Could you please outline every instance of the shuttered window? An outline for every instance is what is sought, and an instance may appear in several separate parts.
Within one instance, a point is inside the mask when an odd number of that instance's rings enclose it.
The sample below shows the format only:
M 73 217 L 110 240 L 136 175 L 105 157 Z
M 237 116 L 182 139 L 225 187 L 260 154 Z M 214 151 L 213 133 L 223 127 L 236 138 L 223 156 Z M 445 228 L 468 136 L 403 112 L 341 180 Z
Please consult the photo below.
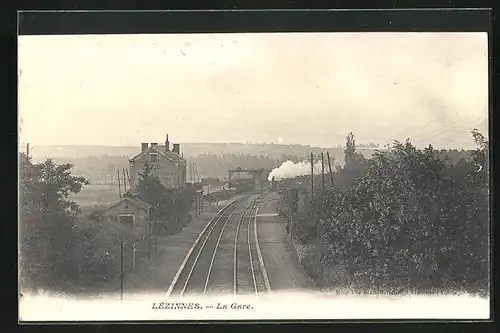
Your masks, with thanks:
M 119 215 L 119 223 L 120 223 L 128 227 L 133 228 L 134 220 L 134 216 L 132 215 Z
M 149 156 L 149 161 L 152 163 L 158 163 L 159 159 L 158 154 L 156 153 L 150 153 Z

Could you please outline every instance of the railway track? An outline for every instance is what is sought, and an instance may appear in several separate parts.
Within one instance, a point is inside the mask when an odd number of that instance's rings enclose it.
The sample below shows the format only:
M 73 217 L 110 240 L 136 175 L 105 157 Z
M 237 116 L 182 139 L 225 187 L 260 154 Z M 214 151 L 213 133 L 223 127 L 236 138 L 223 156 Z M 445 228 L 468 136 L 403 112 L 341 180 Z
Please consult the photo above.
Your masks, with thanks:
M 235 200 L 218 212 L 201 232 L 182 263 L 167 292 L 167 297 L 182 297 L 186 295 L 205 295 L 217 292 L 232 294 L 252 294 L 256 295 L 270 290 L 267 275 L 258 243 L 256 217 L 260 196 L 254 199 L 247 197 L 240 200 Z
M 253 294 L 257 295 L 261 292 L 266 292 L 265 273 L 260 264 L 259 257 L 260 254 L 257 251 L 258 243 L 258 239 L 256 231 L 256 215 L 258 202 L 252 202 L 245 210 L 242 214 L 238 222 L 234 244 L 233 283 L 233 294 Z

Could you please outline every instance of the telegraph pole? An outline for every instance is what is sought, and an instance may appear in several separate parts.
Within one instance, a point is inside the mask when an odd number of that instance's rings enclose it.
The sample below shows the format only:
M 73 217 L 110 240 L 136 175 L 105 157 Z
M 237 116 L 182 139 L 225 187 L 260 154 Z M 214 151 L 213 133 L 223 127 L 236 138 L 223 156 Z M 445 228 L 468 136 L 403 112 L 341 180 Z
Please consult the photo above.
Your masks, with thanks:
M 30 156 L 30 145 L 31 144 L 27 143 L 26 148 L 26 153 L 28 160 Z
M 121 246 L 121 260 L 120 265 L 121 269 L 120 278 L 120 299 L 123 300 L 123 291 L 124 273 L 124 244 L 122 239 Z
M 125 169 L 127 177 L 127 178 L 129 185 L 129 190 L 131 186 L 131 184 L 130 186 L 131 182 L 131 179 L 129 174 L 128 169 Z
M 198 190 L 196 193 L 197 207 L 197 212 L 199 216 L 201 213 L 200 200 Z
M 196 164 L 194 164 L 195 171 L 195 175 L 197 182 L 200 182 L 201 180 L 200 174 L 198 168 Z
M 133 241 L 132 248 L 133 253 L 132 262 L 132 268 L 135 268 L 136 260 L 136 246 L 135 241 Z
M 322 169 L 322 195 L 324 195 L 325 184 L 324 173 L 324 155 L 322 151 L 321 155 Z
M 118 182 L 119 196 L 121 200 L 122 196 L 121 191 L 121 187 L 120 182 L 121 184 L 120 176 L 120 172 L 121 171 L 117 170 L 118 178 L 117 177 Z
M 156 262 L 158 265 L 158 257 L 159 249 L 158 244 L 159 246 L 158 241 L 158 230 L 159 226 L 158 221 L 157 219 L 155 223 L 156 224 L 155 233 L 156 245 L 155 249 L 156 253 Z
M 327 156 L 329 168 L 331 182 L 331 186 L 333 189 L 334 184 L 333 175 L 331 165 L 329 153 L 327 150 Z
M 194 200 L 195 202 L 196 209 L 195 213 L 195 217 L 197 217 L 199 214 L 198 215 L 199 211 L 199 202 L 197 192 L 194 193 L 196 193 L 195 195 L 196 199 Z
M 202 203 L 200 199 L 200 193 L 198 190 L 196 193 L 197 201 L 198 216 L 199 215 L 201 215 L 202 209 Z
M 177 225 L 178 223 L 178 216 L 179 212 L 178 205 L 176 203 L 175 196 L 174 199 L 174 203 L 175 217 L 175 221 Z
M 124 193 L 127 192 L 127 185 L 125 173 L 125 169 L 122 169 L 123 176 L 124 186 Z
M 313 179 L 314 173 L 313 158 L 313 154 L 312 152 L 310 156 L 311 170 L 311 199 L 312 201 L 314 190 Z
M 148 257 L 148 261 L 151 262 L 151 260 L 152 244 L 151 246 L 152 241 L 151 237 L 152 229 L 154 226 L 154 221 L 153 223 L 149 217 L 148 226 L 148 233 L 146 241 L 147 241 L 147 247 Z

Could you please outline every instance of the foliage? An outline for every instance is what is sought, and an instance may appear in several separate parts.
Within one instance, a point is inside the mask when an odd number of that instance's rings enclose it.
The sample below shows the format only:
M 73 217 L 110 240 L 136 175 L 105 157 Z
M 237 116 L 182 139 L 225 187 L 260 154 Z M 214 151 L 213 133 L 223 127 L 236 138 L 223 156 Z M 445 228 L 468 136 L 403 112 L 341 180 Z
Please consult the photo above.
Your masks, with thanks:
M 488 186 L 489 164 L 489 144 L 485 137 L 475 129 L 471 131 L 475 144 L 478 146 L 476 150 L 472 152 L 472 161 L 477 169 L 472 173 L 476 176 L 474 180 L 484 186 Z
M 162 214 L 161 208 L 163 208 L 162 206 L 166 189 L 161 183 L 157 176 L 154 175 L 152 165 L 148 162 L 146 162 L 143 170 L 139 172 L 139 176 L 138 183 L 136 189 L 140 198 L 144 201 L 152 205 L 153 219 L 158 219 Z
M 151 219 L 160 222 L 163 231 L 170 232 L 173 230 L 177 230 L 187 222 L 190 218 L 189 211 L 194 202 L 196 194 L 195 189 L 188 185 L 186 188 L 172 189 L 168 189 L 163 186 L 157 176 L 154 175 L 151 165 L 147 161 L 143 169 L 139 174 L 139 180 L 136 188 L 140 199 L 152 205 L 151 215 Z
M 81 282 L 77 285 L 84 291 L 90 285 L 97 286 L 109 283 L 118 286 L 117 282 L 120 276 L 121 258 L 121 243 L 128 244 L 139 240 L 139 236 L 133 233 L 126 227 L 116 222 L 108 221 L 105 223 L 96 223 L 92 220 L 81 220 L 78 225 L 73 236 L 76 241 L 72 249 L 71 258 L 72 263 L 77 269 L 77 275 L 75 280 Z
M 74 271 L 70 258 L 71 248 L 73 242 L 74 224 L 79 208 L 75 203 L 67 200 L 68 194 L 79 192 L 84 184 L 89 183 L 85 178 L 72 176 L 70 172 L 71 164 L 56 165 L 49 159 L 41 163 L 33 164 L 30 158 L 23 153 L 19 153 L 20 177 L 20 229 L 22 237 L 21 242 L 21 278 L 26 286 L 45 286 L 54 287 L 57 282 L 65 283 L 73 277 Z
M 348 164 L 354 160 L 355 160 L 356 156 L 355 148 L 356 150 L 355 140 L 353 135 L 351 131 L 346 138 L 346 145 L 344 150 L 345 158 L 345 165 L 350 165 Z
M 312 205 L 303 214 L 293 232 L 295 239 L 313 246 L 306 266 L 320 286 L 338 286 L 341 280 L 363 290 L 380 290 L 388 292 L 446 290 L 451 291 L 488 292 L 488 223 L 489 219 L 488 196 L 488 144 L 485 138 L 476 131 L 472 134 L 478 148 L 472 155 L 471 162 L 462 158 L 455 165 L 449 162 L 431 146 L 420 151 L 408 141 L 404 143 L 395 142 L 389 151 L 376 153 L 370 160 L 357 160 L 358 170 L 349 170 L 356 166 L 355 149 L 353 135 L 348 136 L 346 148 L 346 167 L 336 173 L 336 182 L 345 177 L 350 178 L 346 186 L 329 189 L 325 195 L 313 201 Z M 341 279 L 342 274 L 334 273 L 340 266 L 349 279 Z
M 345 162 L 344 167 L 338 167 L 338 171 L 334 175 L 334 180 L 336 187 L 342 190 L 346 190 L 352 187 L 356 179 L 360 177 L 364 172 L 367 165 L 367 161 L 365 157 L 361 154 L 356 151 L 356 146 L 354 136 L 351 132 L 346 138 L 346 146 L 344 151 L 345 157 Z
M 85 178 L 71 175 L 71 164 L 56 165 L 49 159 L 41 163 L 33 163 L 23 152 L 19 156 L 20 176 L 20 229 L 22 237 L 21 242 L 21 287 L 27 289 L 45 289 L 69 292 L 88 291 L 93 288 L 105 286 L 119 277 L 119 256 L 120 252 L 119 239 L 133 239 L 133 235 L 122 227 L 108 223 L 99 223 L 99 212 L 90 215 L 87 220 L 80 220 L 78 214 L 80 210 L 77 204 L 67 199 L 70 194 L 78 193 L 88 182 Z
M 56 210 L 60 210 L 67 214 L 69 218 L 74 218 L 80 211 L 78 206 L 75 202 L 67 200 L 70 193 L 78 193 L 82 189 L 83 185 L 89 184 L 89 181 L 83 177 L 79 177 L 71 175 L 72 164 L 67 163 L 61 165 L 57 165 L 50 159 L 38 164 L 32 164 L 30 158 L 21 152 L 20 157 L 21 178 L 22 204 L 34 206 L 38 210 L 42 211 L 51 209 Z

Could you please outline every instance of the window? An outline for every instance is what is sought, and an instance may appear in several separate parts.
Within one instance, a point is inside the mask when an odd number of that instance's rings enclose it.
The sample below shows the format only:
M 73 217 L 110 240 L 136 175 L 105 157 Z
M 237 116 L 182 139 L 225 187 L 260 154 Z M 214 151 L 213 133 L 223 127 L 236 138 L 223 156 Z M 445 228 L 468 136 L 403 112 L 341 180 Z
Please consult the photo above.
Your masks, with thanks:
M 133 228 L 134 220 L 134 215 L 128 214 L 123 214 L 118 216 L 119 223 L 120 223 L 128 227 Z
M 156 153 L 150 153 L 149 155 L 149 159 L 151 163 L 158 163 L 159 157 L 158 159 L 158 154 Z

